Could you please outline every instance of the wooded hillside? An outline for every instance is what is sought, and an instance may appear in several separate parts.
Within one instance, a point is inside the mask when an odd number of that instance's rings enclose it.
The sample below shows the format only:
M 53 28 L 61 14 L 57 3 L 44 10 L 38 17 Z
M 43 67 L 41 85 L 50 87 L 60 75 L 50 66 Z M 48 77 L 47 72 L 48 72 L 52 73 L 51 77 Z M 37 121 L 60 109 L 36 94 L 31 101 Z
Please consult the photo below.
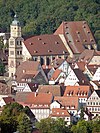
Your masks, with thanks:
M 17 14 L 21 23 L 23 32 L 23 35 L 33 35 L 40 34 L 53 33 L 58 27 L 61 23 L 63 21 L 73 21 L 86 20 L 90 26 L 92 31 L 94 34 L 99 45 L 100 43 L 100 0 L 0 0 L 0 30 L 9 31 L 9 26 L 11 23 L 13 19 L 14 13 L 17 12 Z

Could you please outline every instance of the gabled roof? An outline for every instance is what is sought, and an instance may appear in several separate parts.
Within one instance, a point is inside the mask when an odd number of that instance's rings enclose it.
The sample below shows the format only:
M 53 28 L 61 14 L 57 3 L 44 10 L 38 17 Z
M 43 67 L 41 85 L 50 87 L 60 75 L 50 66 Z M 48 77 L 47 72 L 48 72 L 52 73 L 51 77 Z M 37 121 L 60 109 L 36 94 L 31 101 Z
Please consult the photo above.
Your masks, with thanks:
M 57 54 L 62 55 L 66 54 L 70 55 L 69 54 L 67 50 L 59 36 L 60 35 L 52 35 L 54 34 L 50 35 L 46 34 L 44 35 L 34 36 L 29 38 L 24 41 L 24 44 L 28 50 L 32 57 L 34 54 L 35 56 L 44 55 L 59 55 Z
M 69 97 L 71 96 L 67 97 L 59 97 L 57 96 L 53 99 L 56 100 L 62 105 L 62 106 L 66 108 L 67 107 L 69 107 L 70 110 L 72 106 L 73 107 L 74 107 L 75 110 L 78 110 L 78 97 L 77 96 L 73 96 Z
M 26 103 L 29 104 L 36 104 L 34 105 L 46 104 L 50 105 L 50 103 L 51 103 L 53 99 L 53 95 L 50 93 L 30 93 L 27 98 L 27 99 Z
M 32 83 L 28 83 L 28 85 L 33 93 L 34 92 L 37 90 L 38 86 L 38 84 Z
M 70 117 L 70 115 L 66 109 L 58 108 L 53 108 L 52 110 L 52 114 L 51 112 L 50 117 Z
M 94 56 L 100 56 L 100 51 L 94 50 L 90 50 L 86 49 L 80 54 L 79 59 L 79 61 L 82 61 L 86 63 L 87 65 L 89 63 Z
M 29 77 L 33 76 L 32 77 L 36 75 L 37 74 L 40 63 L 35 61 L 26 61 L 24 62 L 20 65 L 18 67 L 15 74 L 16 76 L 16 80 L 18 81 L 22 79 L 22 78 L 26 76 L 27 77 L 31 76 Z
M 57 69 L 56 69 L 52 76 L 50 80 L 51 80 L 55 81 L 58 77 L 62 71 L 63 70 Z
M 87 67 L 91 74 L 94 75 L 96 71 L 98 68 L 99 66 L 100 68 L 100 65 L 95 65 L 97 64 L 93 65 L 87 65 Z
M 79 61 L 75 63 L 79 66 L 77 67 L 82 71 L 86 70 L 85 69 L 85 64 L 86 66 L 85 62 L 81 61 Z
M 79 98 L 83 97 L 86 98 L 84 97 L 88 98 L 88 95 L 90 90 L 90 86 L 67 86 L 65 91 L 64 96 L 78 96 Z
M 73 69 L 73 70 L 79 81 L 79 85 L 90 85 L 90 83 L 88 79 L 87 78 L 80 69 Z
M 54 35 L 56 35 L 63 34 L 65 37 L 70 47 L 74 54 L 75 53 L 80 53 L 84 51 L 85 49 L 84 45 L 87 45 L 96 44 L 95 40 L 89 27 L 86 21 L 76 21 L 72 22 L 62 22 L 62 23 L 55 32 Z
M 61 96 L 63 92 L 63 90 L 61 86 L 59 85 L 39 85 L 38 89 L 38 93 L 52 93 L 54 97 L 55 96 Z
M 6 104 L 14 102 L 14 99 L 11 97 L 4 97 L 2 98 Z

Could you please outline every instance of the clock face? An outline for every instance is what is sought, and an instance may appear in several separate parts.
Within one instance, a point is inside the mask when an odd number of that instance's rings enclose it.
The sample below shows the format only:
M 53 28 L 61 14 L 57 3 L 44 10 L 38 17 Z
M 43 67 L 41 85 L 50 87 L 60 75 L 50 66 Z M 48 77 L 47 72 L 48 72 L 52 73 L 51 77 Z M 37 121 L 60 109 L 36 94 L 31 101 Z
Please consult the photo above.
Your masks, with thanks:
M 14 62 L 12 60 L 10 63 L 10 67 L 14 67 Z

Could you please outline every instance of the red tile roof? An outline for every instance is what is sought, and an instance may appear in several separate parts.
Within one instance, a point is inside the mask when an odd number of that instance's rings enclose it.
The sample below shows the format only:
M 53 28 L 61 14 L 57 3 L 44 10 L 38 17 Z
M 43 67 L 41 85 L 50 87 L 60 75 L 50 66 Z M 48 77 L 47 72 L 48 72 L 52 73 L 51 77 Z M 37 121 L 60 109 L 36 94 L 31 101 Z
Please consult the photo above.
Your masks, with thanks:
M 51 112 L 50 117 L 70 117 L 70 115 L 66 109 L 58 108 L 53 108 L 52 110 L 52 114 Z
M 54 80 L 52 81 L 56 80 L 62 71 L 63 70 L 56 69 L 52 76 L 50 80 Z
M 66 54 L 64 53 L 69 54 L 67 50 L 62 41 L 58 35 L 49 35 L 45 34 L 45 35 L 34 36 L 25 40 L 24 43 L 29 52 L 32 56 L 35 55 L 35 56 L 38 55 L 36 56 L 43 55 L 64 55 Z
M 70 107 L 74 107 L 75 110 L 78 110 L 78 97 L 76 96 L 69 97 L 71 96 L 67 97 L 55 97 L 54 100 L 57 100 L 62 106 L 66 108 L 69 107 L 70 110 L 72 108 Z
M 65 91 L 64 96 L 78 96 L 80 98 L 85 97 L 83 98 L 88 98 L 90 89 L 90 86 L 67 86 Z
M 80 69 L 73 69 L 73 70 L 79 81 L 79 85 L 90 85 L 90 83 L 88 79 L 87 78 Z
M 40 63 L 35 61 L 26 61 L 24 62 L 20 65 L 19 65 L 15 74 L 16 76 L 16 80 L 19 81 L 24 77 L 27 76 L 25 77 L 30 76 L 31 77 L 32 75 L 32 77 L 36 75 L 37 74 Z
M 38 93 L 52 93 L 54 97 L 55 96 L 61 96 L 63 92 L 63 88 L 59 85 L 39 85 L 38 89 Z
M 50 93 L 30 93 L 27 98 L 26 103 L 29 104 L 33 104 L 37 105 L 42 104 L 46 104 L 50 105 L 51 101 L 52 103 L 53 95 Z
M 55 32 L 54 34 L 56 35 L 60 34 L 64 34 L 67 41 L 70 47 L 74 53 L 79 53 L 83 52 L 85 48 L 84 49 L 84 45 L 87 45 L 96 44 L 95 40 L 89 27 L 86 21 L 75 21 L 73 22 L 62 22 L 62 23 Z
M 4 100 L 6 104 L 14 102 L 14 99 L 11 97 L 3 97 L 3 101 Z

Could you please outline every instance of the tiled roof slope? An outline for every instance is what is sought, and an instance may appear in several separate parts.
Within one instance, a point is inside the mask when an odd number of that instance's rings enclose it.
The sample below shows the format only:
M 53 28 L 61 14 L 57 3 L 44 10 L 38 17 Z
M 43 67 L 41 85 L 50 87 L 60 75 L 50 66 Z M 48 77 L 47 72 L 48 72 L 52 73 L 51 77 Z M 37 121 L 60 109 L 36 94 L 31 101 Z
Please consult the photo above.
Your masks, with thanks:
M 53 112 L 49 115 L 52 117 L 70 117 L 70 115 L 66 109 L 58 108 L 53 108 L 52 111 Z
M 40 64 L 38 63 L 40 62 L 32 61 L 26 61 L 24 62 L 20 65 L 19 65 L 15 74 L 16 76 L 16 80 L 20 80 L 24 74 L 25 75 L 27 74 L 30 75 L 28 74 L 33 74 L 32 77 L 38 70 L 38 68 Z
M 83 52 L 85 48 L 84 49 L 84 45 L 89 45 L 94 44 L 96 43 L 91 31 L 86 21 L 76 21 L 72 22 L 62 22 L 62 23 L 55 32 L 54 35 L 58 35 L 61 34 L 65 35 L 65 37 L 69 45 L 73 52 L 74 53 L 79 53 Z
M 50 80 L 56 80 L 62 71 L 63 70 L 56 69 L 52 76 Z
M 4 100 L 6 104 L 14 102 L 14 99 L 11 97 L 4 97 L 3 100 Z
M 42 104 L 46 104 L 50 105 L 51 101 L 52 103 L 53 95 L 50 93 L 29 93 L 29 95 L 27 97 L 26 103 L 29 104 L 34 104 L 38 105 Z
M 24 41 L 24 43 L 29 52 L 32 56 L 35 55 L 39 55 L 37 56 L 42 55 L 58 55 L 58 54 L 60 55 L 69 54 L 67 50 L 59 36 L 60 35 L 50 35 L 46 34 L 44 35 L 34 36 L 29 38 Z
M 90 85 L 90 83 L 88 79 L 87 78 L 80 69 L 73 69 L 73 70 L 75 74 L 79 80 L 79 84 L 82 85 Z
M 67 107 L 73 107 L 74 106 L 76 108 L 73 108 L 77 110 L 78 108 L 78 97 L 76 96 L 69 97 L 71 96 L 67 97 L 59 97 L 57 96 L 53 99 L 59 102 L 62 106 L 66 108 Z
M 67 86 L 65 91 L 64 96 L 73 96 L 84 97 L 85 98 L 86 97 L 87 99 L 88 95 L 88 94 L 90 90 L 90 86 Z
M 63 88 L 59 85 L 39 85 L 38 89 L 38 93 L 52 93 L 54 97 L 55 96 L 61 96 L 63 92 Z

